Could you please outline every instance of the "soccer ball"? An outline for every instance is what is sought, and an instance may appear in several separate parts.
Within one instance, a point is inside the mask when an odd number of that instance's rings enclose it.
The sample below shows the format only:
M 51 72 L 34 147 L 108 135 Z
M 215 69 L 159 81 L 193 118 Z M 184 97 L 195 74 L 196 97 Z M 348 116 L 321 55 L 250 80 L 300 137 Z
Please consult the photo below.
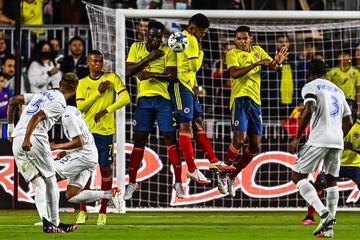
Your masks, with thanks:
M 181 52 L 185 50 L 188 46 L 188 38 L 181 32 L 176 32 L 171 34 L 168 40 L 168 46 L 175 52 Z

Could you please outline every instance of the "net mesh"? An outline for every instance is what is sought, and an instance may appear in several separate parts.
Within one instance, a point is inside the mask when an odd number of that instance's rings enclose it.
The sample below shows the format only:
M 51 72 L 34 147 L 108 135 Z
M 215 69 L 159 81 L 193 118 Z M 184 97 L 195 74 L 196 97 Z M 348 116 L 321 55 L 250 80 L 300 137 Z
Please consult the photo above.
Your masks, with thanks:
M 301 101 L 301 88 L 305 82 L 307 65 L 310 59 L 317 58 L 324 59 L 329 69 L 337 65 L 336 53 L 347 48 L 354 55 L 358 44 L 360 21 L 344 21 L 278 20 L 274 19 L 262 20 L 231 20 L 211 19 L 211 26 L 209 31 L 201 41 L 204 57 L 203 66 L 197 74 L 198 84 L 203 88 L 199 97 L 202 104 L 206 129 L 215 151 L 219 159 L 224 159 L 228 147 L 231 142 L 231 137 L 229 101 L 231 84 L 224 60 L 226 52 L 235 46 L 232 41 L 235 29 L 240 25 L 250 26 L 253 37 L 253 44 L 260 44 L 272 58 L 276 53 L 278 36 L 288 36 L 290 47 L 290 54 L 284 65 L 290 65 L 293 82 L 290 102 L 282 105 L 280 91 L 281 87 L 279 74 L 266 68 L 262 70 L 262 86 L 261 91 L 264 131 L 261 148 L 262 155 L 257 157 L 259 164 L 251 166 L 237 178 L 237 196 L 233 198 L 217 193 L 216 176 L 207 170 L 208 163 L 200 149 L 195 143 L 197 165 L 205 175 L 213 181 L 209 185 L 203 186 L 188 181 L 183 177 L 184 186 L 189 196 L 182 201 L 175 199 L 172 187 L 173 181 L 172 170 L 167 157 L 166 146 L 155 125 L 147 143 L 148 150 L 140 170 L 142 178 L 140 182 L 141 189 L 127 203 L 127 207 L 138 208 L 166 208 L 172 206 L 198 207 L 202 208 L 215 207 L 237 208 L 302 207 L 306 204 L 290 182 L 291 164 L 285 162 L 292 158 L 284 152 L 297 124 L 297 119 L 288 117 L 299 115 L 294 109 Z M 115 45 L 116 21 L 115 10 L 87 4 L 94 48 L 103 52 L 109 71 L 115 71 L 116 57 Z M 133 131 L 132 122 L 136 105 L 136 79 L 131 77 L 124 79 L 132 98 L 131 104 L 126 109 L 126 141 L 130 144 L 126 159 L 126 169 L 130 156 Z M 149 19 L 138 19 L 126 18 L 126 54 L 134 41 L 141 41 L 145 38 L 143 32 Z M 352 182 L 342 182 L 340 196 L 339 206 L 359 207 L 359 204 L 353 203 L 358 197 L 357 189 Z M 186 24 L 187 19 L 171 19 L 159 18 L 166 26 L 169 32 L 178 30 Z M 183 161 L 183 176 L 186 168 Z M 353 64 L 357 63 L 353 56 Z M 252 188 L 253 184 L 259 187 Z

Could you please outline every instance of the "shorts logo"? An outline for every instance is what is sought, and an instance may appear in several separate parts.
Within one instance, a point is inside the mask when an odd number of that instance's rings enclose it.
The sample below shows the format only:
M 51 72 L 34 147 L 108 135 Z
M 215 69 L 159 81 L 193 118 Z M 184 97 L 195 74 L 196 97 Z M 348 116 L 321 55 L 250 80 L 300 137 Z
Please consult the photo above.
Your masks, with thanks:
M 133 126 L 136 126 L 137 125 L 137 121 L 135 120 L 133 120 Z
M 237 120 L 235 120 L 234 125 L 237 126 L 239 125 L 239 121 Z
M 184 113 L 188 114 L 190 111 L 191 110 L 187 107 L 184 109 Z
M 358 132 L 354 132 L 353 135 L 354 139 L 358 139 L 360 135 Z

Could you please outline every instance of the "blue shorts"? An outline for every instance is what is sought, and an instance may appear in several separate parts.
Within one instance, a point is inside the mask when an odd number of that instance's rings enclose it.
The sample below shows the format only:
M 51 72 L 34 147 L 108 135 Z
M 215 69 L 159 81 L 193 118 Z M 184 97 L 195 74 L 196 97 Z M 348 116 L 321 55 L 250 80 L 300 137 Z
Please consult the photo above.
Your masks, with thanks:
M 240 97 L 235 99 L 232 109 L 232 130 L 235 131 L 246 132 L 261 136 L 263 127 L 262 123 L 261 112 L 261 105 L 256 104 L 251 98 L 247 97 Z
M 93 134 L 95 142 L 98 152 L 98 161 L 99 165 L 106 166 L 113 164 L 113 135 L 107 135 Z
M 340 169 L 339 178 L 348 178 L 355 182 L 359 188 L 360 190 L 360 167 L 353 167 L 341 166 Z
M 175 107 L 175 111 L 177 115 L 177 122 L 180 123 L 192 122 L 192 120 L 200 116 L 202 116 L 203 111 L 200 103 L 197 97 L 187 88 L 181 83 L 170 83 L 169 86 L 169 92 L 173 103 Z
M 160 132 L 171 132 L 176 131 L 176 123 L 173 104 L 172 105 L 171 101 L 166 99 L 161 96 L 157 96 L 153 97 L 140 97 L 137 102 L 137 105 L 134 118 L 134 131 L 139 131 L 150 132 L 152 129 L 156 119 Z

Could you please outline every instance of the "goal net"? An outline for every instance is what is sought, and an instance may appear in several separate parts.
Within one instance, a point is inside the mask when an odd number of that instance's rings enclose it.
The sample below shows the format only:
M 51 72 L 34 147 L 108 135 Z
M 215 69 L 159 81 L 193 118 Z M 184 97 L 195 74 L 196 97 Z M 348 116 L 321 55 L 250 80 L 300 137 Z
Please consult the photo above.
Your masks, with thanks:
M 305 203 L 290 180 L 291 166 L 296 158 L 286 152 L 287 145 L 296 130 L 299 114 L 301 110 L 301 88 L 305 83 L 307 65 L 312 58 L 324 59 L 328 69 L 338 65 L 337 55 L 339 51 L 350 51 L 354 67 L 356 62 L 355 53 L 358 45 L 360 21 L 355 19 L 337 19 L 336 14 L 331 20 L 326 12 L 314 14 L 315 18 L 311 19 L 309 14 L 297 12 L 295 16 L 291 13 L 281 12 L 269 16 L 269 12 L 200 11 L 210 18 L 211 25 L 209 31 L 201 42 L 205 54 L 202 68 L 197 75 L 198 82 L 202 89 L 199 97 L 203 107 L 206 130 L 218 158 L 223 159 L 231 140 L 229 100 L 231 84 L 224 60 L 225 53 L 234 46 L 233 38 L 235 29 L 241 25 L 250 26 L 253 37 L 253 44 L 259 44 L 273 57 L 280 46 L 288 41 L 290 54 L 284 65 L 282 75 L 265 67 L 262 71 L 262 88 L 261 92 L 263 113 L 264 133 L 261 148 L 261 152 L 239 176 L 236 180 L 237 195 L 234 199 L 217 191 L 216 175 L 208 171 L 208 162 L 199 148 L 194 145 L 197 166 L 212 182 L 204 187 L 185 178 L 186 165 L 183 160 L 183 186 L 188 195 L 183 199 L 176 199 L 173 189 L 173 172 L 167 156 L 166 146 L 155 125 L 151 133 L 143 161 L 137 179 L 141 187 L 125 205 L 129 208 L 166 208 L 175 207 L 188 209 L 193 208 L 293 208 L 304 207 Z M 87 4 L 93 43 L 93 48 L 103 52 L 106 62 L 106 70 L 117 72 L 125 83 L 131 95 L 132 100 L 130 105 L 126 107 L 125 120 L 117 120 L 117 132 L 118 150 L 124 150 L 123 155 L 118 155 L 116 165 L 119 183 L 128 184 L 128 176 L 124 173 L 128 166 L 133 140 L 133 118 L 136 105 L 137 84 L 135 77 L 125 78 L 125 60 L 131 44 L 135 41 L 142 41 L 149 20 L 154 19 L 163 22 L 169 32 L 178 31 L 187 25 L 187 20 L 197 11 L 153 11 L 113 9 Z M 359 192 L 355 184 L 347 179 L 343 179 L 339 182 L 340 196 L 339 206 L 352 208 L 359 207 Z M 309 177 L 314 180 L 318 172 Z M 318 20 L 323 17 L 328 20 Z

